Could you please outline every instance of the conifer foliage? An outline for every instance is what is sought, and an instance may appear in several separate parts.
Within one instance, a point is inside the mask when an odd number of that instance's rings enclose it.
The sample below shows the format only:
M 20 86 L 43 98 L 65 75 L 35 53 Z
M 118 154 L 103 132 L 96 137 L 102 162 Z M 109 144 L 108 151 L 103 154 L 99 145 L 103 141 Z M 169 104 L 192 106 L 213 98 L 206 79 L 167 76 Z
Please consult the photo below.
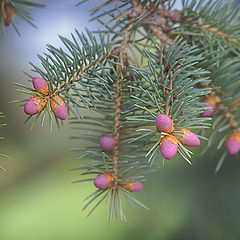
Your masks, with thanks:
M 3 34 L 4 32 L 4 27 L 8 27 L 12 25 L 16 31 L 18 35 L 21 35 L 14 21 L 15 16 L 19 16 L 20 17 L 26 21 L 35 28 L 36 28 L 35 24 L 33 23 L 34 19 L 31 15 L 31 13 L 24 9 L 24 6 L 41 8 L 45 7 L 45 5 L 29 1 L 21 0 L 0 0 L 0 15 L 1 27 Z
M 0 153 L 0 157 L 3 158 L 8 158 L 8 156 L 2 153 Z M 1 120 L 4 116 L 3 117 L 2 112 L 0 112 L 0 118 Z M 5 170 L 4 168 L 0 166 L 0 170 L 2 171 L 6 171 Z M 1 123 L 0 126 L 1 127 L 5 126 L 7 124 Z M 0 140 L 3 140 L 3 137 L 0 137 Z
M 239 8 L 232 10 L 230 4 L 222 4 L 219 0 L 209 1 L 183 0 L 182 10 L 174 10 L 175 1 L 159 0 L 154 1 L 138 0 L 123 1 L 109 0 L 92 10 L 92 21 L 97 21 L 103 25 L 103 29 L 92 32 L 87 30 L 83 33 L 75 32 L 70 39 L 60 37 L 64 48 L 57 48 L 51 45 L 47 45 L 48 52 L 38 56 L 42 67 L 31 64 L 34 72 L 26 74 L 32 83 L 31 87 L 17 84 L 22 92 L 31 96 L 27 99 L 17 101 L 24 106 L 25 113 L 29 115 L 28 120 L 34 116 L 32 127 L 40 117 L 42 125 L 48 115 L 51 127 L 55 121 L 58 127 L 70 115 L 69 120 L 75 133 L 71 138 L 86 142 L 85 146 L 72 149 L 80 154 L 76 157 L 82 162 L 75 170 L 80 170 L 82 175 L 88 177 L 74 182 L 82 182 L 89 181 L 96 187 L 96 191 L 86 197 L 84 210 L 89 208 L 88 216 L 104 201 L 109 203 L 108 220 L 118 215 L 122 220 L 126 220 L 123 207 L 125 201 L 131 205 L 136 204 L 148 208 L 132 196 L 132 192 L 143 190 L 143 182 L 149 174 L 156 170 L 155 164 L 164 159 L 172 159 L 177 154 L 191 164 L 192 150 L 209 137 L 207 145 L 204 150 L 209 155 L 208 148 L 217 148 L 222 154 L 216 170 L 220 168 L 223 161 L 229 153 L 239 159 L 240 145 L 240 115 L 239 111 L 240 101 L 240 41 Z M 84 0 L 76 5 L 81 5 L 88 0 Z M 88 108 L 89 112 L 83 110 Z

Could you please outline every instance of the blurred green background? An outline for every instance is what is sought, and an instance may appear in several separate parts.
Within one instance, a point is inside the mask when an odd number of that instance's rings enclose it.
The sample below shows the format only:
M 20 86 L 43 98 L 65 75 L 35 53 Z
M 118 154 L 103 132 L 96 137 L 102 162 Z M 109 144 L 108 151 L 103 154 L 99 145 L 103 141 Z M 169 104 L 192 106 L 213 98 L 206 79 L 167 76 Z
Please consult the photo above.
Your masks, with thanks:
M 81 212 L 83 205 L 82 199 L 94 190 L 93 185 L 88 183 L 76 184 L 70 183 L 79 179 L 79 172 L 70 172 L 71 168 L 78 167 L 78 160 L 73 160 L 69 148 L 80 146 L 83 143 L 67 139 L 73 132 L 66 122 L 62 132 L 55 129 L 52 134 L 47 127 L 43 128 L 37 126 L 31 131 L 23 123 L 25 116 L 22 108 L 16 108 L 16 104 L 8 104 L 9 101 L 24 97 L 15 91 L 14 82 L 25 82 L 26 78 L 22 71 L 30 71 L 29 60 L 39 65 L 37 54 L 43 52 L 47 43 L 60 46 L 57 34 L 68 36 L 76 28 L 80 31 L 84 31 L 84 26 L 94 31 L 99 25 L 87 22 L 89 16 L 87 10 L 101 2 L 93 1 L 78 8 L 73 6 L 77 1 L 62 0 L 54 1 L 37 1 L 48 5 L 48 9 L 35 9 L 31 10 L 38 29 L 34 29 L 22 20 L 15 19 L 23 37 L 18 37 L 12 28 L 6 29 L 5 39 L 0 39 L 0 109 L 6 116 L 4 120 L 9 126 L 0 129 L 1 136 L 5 136 L 5 140 L 0 142 L 0 152 L 10 155 L 10 159 L 0 159 L 0 165 L 4 167 L 9 171 L 0 173 L 0 240 L 41 240 L 114 239 L 137 239 L 196 240 L 201 239 L 234 240 L 240 239 L 240 190 L 239 186 L 240 178 L 239 170 L 240 166 L 240 159 L 227 159 L 219 173 L 215 174 L 214 170 L 219 159 L 217 152 L 213 157 L 206 157 L 193 160 L 193 166 L 188 165 L 183 159 L 175 158 L 171 161 L 167 161 L 164 167 L 159 163 L 159 168 L 157 172 L 148 177 L 144 185 L 144 191 L 134 195 L 149 207 L 149 211 L 139 208 L 131 208 L 125 205 L 125 212 L 128 218 L 128 223 L 123 223 L 118 220 L 114 220 L 111 225 L 107 225 L 107 205 L 100 206 L 90 218 L 86 218 L 86 214 Z

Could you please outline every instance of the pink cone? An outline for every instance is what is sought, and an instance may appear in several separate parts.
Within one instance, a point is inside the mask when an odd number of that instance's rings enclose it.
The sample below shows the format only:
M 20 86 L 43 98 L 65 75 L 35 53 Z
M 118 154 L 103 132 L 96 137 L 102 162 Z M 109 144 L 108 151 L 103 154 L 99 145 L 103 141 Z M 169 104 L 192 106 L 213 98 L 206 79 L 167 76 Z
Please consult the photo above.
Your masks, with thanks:
M 216 110 L 216 106 L 215 106 L 211 104 L 206 104 L 205 107 L 207 107 L 212 108 L 203 112 L 202 112 L 201 116 L 202 114 L 202 117 L 208 117 L 212 115 L 215 111 Z
M 61 105 L 57 106 L 55 110 L 53 112 L 56 117 L 62 120 L 65 120 L 67 117 L 67 109 L 66 105 Z
M 37 92 L 39 92 L 45 94 L 45 95 L 48 94 L 48 86 L 47 81 L 42 78 L 38 77 L 35 77 L 35 79 L 34 77 L 32 81 L 33 85 L 33 86 Z
M 35 99 L 30 99 L 25 103 L 24 108 L 24 112 L 28 115 L 33 115 L 38 113 L 38 110 L 37 105 L 34 100 Z
M 187 146 L 191 147 L 195 147 L 200 145 L 200 140 L 197 135 L 193 133 L 190 130 L 187 134 L 187 135 L 184 136 L 184 138 L 179 139 L 181 143 Z
M 115 145 L 115 141 L 113 137 L 109 136 L 105 136 L 101 138 L 100 143 L 100 147 L 106 152 L 110 152 L 114 149 Z
M 103 174 L 102 174 L 98 176 L 97 177 L 94 181 L 94 183 L 95 187 L 100 188 L 98 189 L 104 190 L 108 188 L 109 183 L 109 179 Z
M 228 139 L 226 143 L 228 151 L 231 155 L 233 155 L 237 154 L 240 150 L 240 142 L 239 142 L 235 139 L 230 139 L 229 141 Z
M 143 187 L 142 183 L 138 182 L 136 182 L 135 184 L 134 182 L 134 186 L 128 191 L 132 192 L 136 192 L 139 191 L 143 189 Z
M 10 25 L 12 21 L 12 19 L 11 18 L 7 18 L 4 20 L 4 24 L 6 27 Z
M 57 96 L 54 97 L 54 99 L 59 103 L 57 103 L 52 99 L 51 98 L 50 103 L 52 111 L 56 117 L 62 120 L 65 120 L 67 117 L 67 107 L 65 103 L 61 97 Z
M 168 132 L 172 130 L 173 124 L 172 120 L 166 115 L 162 114 L 161 114 L 157 116 L 155 121 L 156 127 L 159 130 L 157 131 L 164 132 Z
M 164 158 L 166 159 L 170 159 L 176 155 L 178 148 L 178 146 L 174 143 L 170 141 L 165 141 L 164 143 L 160 145 L 160 151 Z

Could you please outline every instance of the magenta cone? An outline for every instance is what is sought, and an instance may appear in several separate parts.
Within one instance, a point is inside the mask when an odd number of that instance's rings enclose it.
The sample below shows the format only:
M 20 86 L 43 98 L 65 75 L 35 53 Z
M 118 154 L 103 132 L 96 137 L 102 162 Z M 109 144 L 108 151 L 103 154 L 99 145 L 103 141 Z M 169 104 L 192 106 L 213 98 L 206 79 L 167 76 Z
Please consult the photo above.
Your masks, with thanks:
M 205 107 L 209 107 L 210 109 L 203 112 L 202 113 L 201 115 L 204 117 L 208 117 L 212 115 L 214 112 L 216 108 L 214 105 L 210 104 L 206 104 Z
M 161 143 L 160 150 L 160 151 L 164 158 L 169 159 L 170 159 L 176 155 L 178 148 L 178 146 L 174 143 L 170 141 L 165 141 L 162 145 Z
M 228 152 L 232 155 L 233 155 L 237 154 L 240 150 L 240 143 L 235 139 L 229 139 L 231 140 L 227 140 L 226 144 L 227 146 Z
M 32 83 L 33 83 L 33 87 L 34 87 L 36 91 L 42 93 L 46 95 L 48 94 L 48 86 L 47 81 L 42 78 L 38 77 L 34 77 L 36 78 L 33 78 Z
M 113 137 L 109 136 L 105 136 L 101 138 L 100 143 L 101 148 L 106 152 L 110 152 L 114 149 L 115 145 L 115 141 Z
M 190 131 L 184 136 L 185 137 L 180 139 L 181 143 L 187 146 L 191 147 L 195 147 L 200 145 L 200 141 L 197 135 L 193 133 Z
M 97 177 L 94 182 L 95 187 L 100 188 L 98 189 L 104 190 L 108 188 L 109 181 L 107 177 L 103 174 L 102 174 L 98 176 Z
M 130 192 L 135 192 L 139 191 L 143 189 L 143 187 L 142 183 L 138 182 L 136 182 L 135 184 L 134 182 L 134 186 L 131 188 Z
M 157 116 L 155 121 L 156 127 L 159 130 L 157 131 L 164 132 L 171 132 L 173 129 L 173 123 L 171 119 L 166 115 L 162 114 L 161 114 Z
M 24 112 L 28 115 L 33 115 L 38 113 L 38 110 L 37 105 L 34 100 L 35 99 L 30 99 L 25 103 L 24 108 Z
M 51 98 L 50 103 L 52 111 L 56 117 L 62 120 L 65 120 L 67 117 L 67 107 L 64 101 L 61 97 L 57 96 L 54 96 L 55 101 L 52 99 Z M 56 100 L 57 102 L 57 103 L 55 102 Z

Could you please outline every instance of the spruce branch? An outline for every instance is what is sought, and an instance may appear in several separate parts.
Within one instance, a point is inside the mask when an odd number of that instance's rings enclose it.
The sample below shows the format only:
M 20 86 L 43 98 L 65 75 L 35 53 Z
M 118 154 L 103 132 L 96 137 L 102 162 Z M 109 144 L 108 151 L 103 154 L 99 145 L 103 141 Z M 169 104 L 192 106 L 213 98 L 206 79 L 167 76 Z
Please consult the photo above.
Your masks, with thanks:
M 61 48 L 55 48 L 54 46 L 48 45 L 48 49 L 49 53 L 44 53 L 44 56 L 38 55 L 43 69 L 37 66 L 32 63 L 34 75 L 26 73 L 27 76 L 34 80 L 36 74 L 40 75 L 43 80 L 40 81 L 46 81 L 46 90 L 43 92 L 37 90 L 20 84 L 15 84 L 18 86 L 24 89 L 24 90 L 19 89 L 18 91 L 41 98 L 43 100 L 38 105 L 38 106 L 43 102 L 48 103 L 37 112 L 36 119 L 47 112 L 42 110 L 46 107 L 50 122 L 51 127 L 54 120 L 51 107 L 50 106 L 50 101 L 60 104 L 54 99 L 59 96 L 63 99 L 67 106 L 68 112 L 72 112 L 76 117 L 81 118 L 83 117 L 80 109 L 84 108 L 91 109 L 96 108 L 96 104 L 99 100 L 99 96 L 102 94 L 107 101 L 109 96 L 108 84 L 109 80 L 108 63 L 115 56 L 111 54 L 115 48 L 111 45 L 107 36 L 104 37 L 101 33 L 94 35 L 87 30 L 87 36 L 76 31 L 77 38 L 72 34 L 72 41 L 66 38 L 59 36 L 66 48 L 66 52 Z M 105 73 L 100 77 L 101 72 Z M 97 38 L 100 39 L 98 44 Z M 42 122 L 43 124 L 45 117 L 44 117 Z
M 24 6 L 40 8 L 42 8 L 46 7 L 45 5 L 37 3 L 31 1 L 19 0 L 0 0 L 0 13 L 1 29 L 4 36 L 4 27 L 9 27 L 12 23 L 12 25 L 18 35 L 21 36 L 20 32 L 17 27 L 14 20 L 15 16 L 16 15 L 20 17 L 27 22 L 32 26 L 35 28 L 37 28 L 33 22 L 34 20 L 29 12 L 24 9 Z
M 203 109 L 200 97 L 210 93 L 210 88 L 197 88 L 197 84 L 202 83 L 209 83 L 209 78 L 207 77 L 208 71 L 195 66 L 204 59 L 200 55 L 196 56 L 192 55 L 191 54 L 197 51 L 197 47 L 191 47 L 181 40 L 176 40 L 176 41 L 165 54 L 165 50 L 157 46 L 157 53 L 150 52 L 146 51 L 146 56 L 148 60 L 149 71 L 134 69 L 133 70 L 139 81 L 132 87 L 135 89 L 133 96 L 135 102 L 132 108 L 133 110 L 138 109 L 139 115 L 132 116 L 131 112 L 127 118 L 130 122 L 140 121 L 145 128 L 141 130 L 143 138 L 151 136 L 153 142 L 155 141 L 153 148 L 145 156 L 152 159 L 154 154 L 158 153 L 157 149 L 159 146 L 159 139 L 170 134 L 162 132 L 158 137 L 159 131 L 154 129 L 155 121 L 156 117 L 160 114 L 164 114 L 168 116 L 173 120 L 175 129 L 171 134 L 178 137 L 182 128 L 199 128 L 209 128 L 211 125 L 199 116 Z M 189 151 L 180 144 L 179 149 L 180 154 L 187 160 L 188 160 L 190 156 Z

